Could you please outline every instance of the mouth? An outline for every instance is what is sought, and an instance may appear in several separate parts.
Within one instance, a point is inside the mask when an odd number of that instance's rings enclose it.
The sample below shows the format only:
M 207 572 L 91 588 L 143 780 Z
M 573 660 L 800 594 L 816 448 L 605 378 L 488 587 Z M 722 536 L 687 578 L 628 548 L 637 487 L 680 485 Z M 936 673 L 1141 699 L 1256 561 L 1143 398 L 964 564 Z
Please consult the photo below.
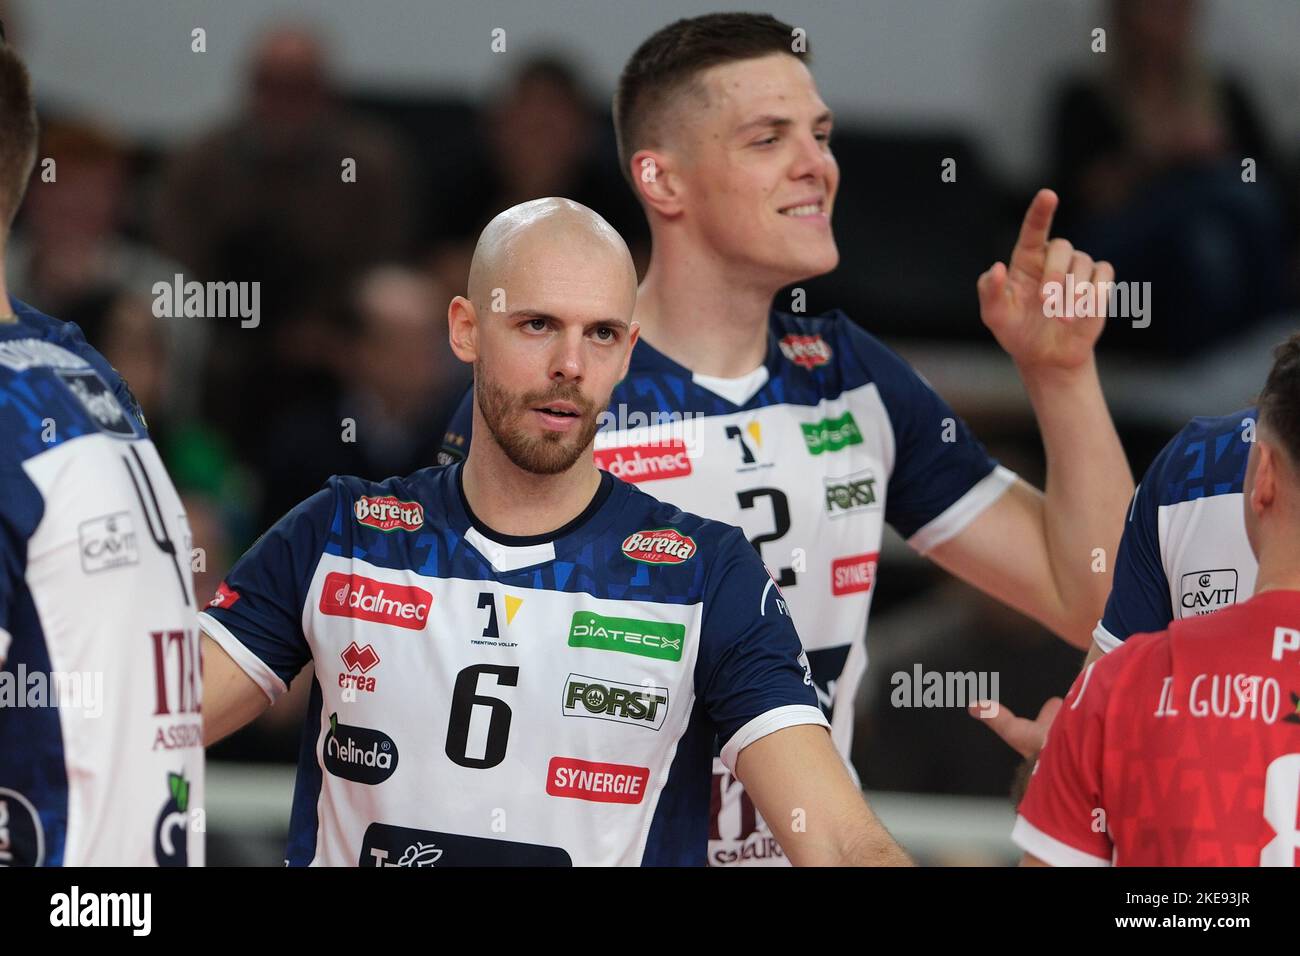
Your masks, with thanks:
M 826 217 L 825 203 L 823 199 L 816 198 L 802 200 L 798 203 L 786 206 L 777 210 L 779 214 L 793 218 L 822 218 Z
M 579 413 L 576 406 L 570 403 L 564 402 L 558 402 L 535 408 L 534 410 L 546 414 L 563 417 L 579 417 Z
M 576 405 L 566 402 L 554 402 L 531 409 L 533 413 L 539 416 L 543 428 L 549 431 L 565 432 L 578 427 L 582 417 Z

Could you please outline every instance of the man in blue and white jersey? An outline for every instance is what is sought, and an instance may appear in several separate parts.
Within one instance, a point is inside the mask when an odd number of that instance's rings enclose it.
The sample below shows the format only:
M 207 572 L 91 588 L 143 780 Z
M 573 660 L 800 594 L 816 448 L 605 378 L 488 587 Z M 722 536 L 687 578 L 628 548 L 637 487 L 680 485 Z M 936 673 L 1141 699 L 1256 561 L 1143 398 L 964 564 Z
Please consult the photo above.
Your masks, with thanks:
M 1047 455 L 1046 495 L 995 463 L 951 408 L 907 363 L 839 311 L 815 318 L 773 310 L 773 299 L 785 286 L 835 269 L 839 256 L 829 222 L 840 177 L 829 143 L 833 120 L 801 55 L 792 53 L 793 27 L 769 17 L 730 12 L 677 21 L 646 40 L 624 68 L 614 106 L 624 173 L 648 215 L 653 253 L 634 310 L 643 335 L 594 447 L 598 465 L 685 509 L 740 526 L 774 572 L 801 627 L 818 698 L 846 762 L 852 745 L 854 698 L 867 665 L 866 630 L 885 522 L 944 569 L 1038 620 L 1079 648 L 1087 646 L 1109 585 L 1109 574 L 1091 570 L 1097 549 L 1113 555 L 1133 483 L 1097 379 L 1093 348 L 1105 321 L 1100 317 L 1046 318 L 1041 293 L 1046 282 L 1110 281 L 1114 271 L 1048 234 L 1057 198 L 1046 190 L 1035 197 L 1008 265 L 997 264 L 978 281 L 982 318 L 1017 364 L 1039 422 Z M 721 758 L 715 764 L 709 861 L 715 865 L 785 863 L 781 849 Z M 447 461 L 460 456 L 469 439 L 474 402 L 471 394 L 454 417 L 442 450 Z
M 0 39 L 0 865 L 201 865 L 203 861 L 203 768 L 199 643 L 190 560 L 190 535 L 182 504 L 151 442 L 138 406 L 123 381 L 70 323 L 57 321 L 8 296 L 3 279 L 3 248 L 36 157 L 37 128 L 27 72 L 15 52 Z
M 626 373 L 638 331 L 631 319 L 636 293 L 635 271 L 623 240 L 595 213 L 567 200 L 545 199 L 520 205 L 494 218 L 478 241 L 466 298 L 455 297 L 448 312 L 452 348 L 475 372 L 477 430 L 465 461 L 379 482 L 337 477 L 281 519 L 235 564 L 205 613 L 206 735 L 211 742 L 247 723 L 278 697 L 308 660 L 315 666 L 289 836 L 289 864 L 392 866 L 519 864 L 703 864 L 709 822 L 711 763 L 715 737 L 725 766 L 746 784 L 786 853 L 797 863 L 906 863 L 906 859 L 871 813 L 835 750 L 783 594 L 739 529 L 681 511 L 594 467 L 592 442 L 612 387 Z

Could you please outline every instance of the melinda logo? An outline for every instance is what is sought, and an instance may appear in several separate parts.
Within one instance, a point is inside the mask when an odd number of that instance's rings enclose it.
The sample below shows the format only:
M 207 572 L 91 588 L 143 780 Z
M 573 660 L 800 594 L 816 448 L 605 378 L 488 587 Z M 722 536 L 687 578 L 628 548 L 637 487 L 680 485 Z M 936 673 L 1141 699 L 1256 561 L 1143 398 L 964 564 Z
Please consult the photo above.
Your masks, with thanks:
M 877 566 L 878 552 L 874 552 L 832 560 L 832 592 L 834 596 L 870 590 L 873 584 Z
M 645 767 L 586 761 L 573 758 L 553 757 L 549 763 L 546 790 L 550 796 L 567 797 L 597 802 L 628 804 L 638 804 L 644 798 L 650 770 Z
M 578 612 L 573 615 L 568 643 L 572 647 L 595 648 L 630 653 L 663 660 L 681 661 L 686 625 L 616 617 L 608 617 L 589 612 Z
M 851 412 L 846 412 L 838 418 L 828 418 L 815 423 L 801 423 L 805 441 L 809 452 L 815 456 L 827 451 L 838 451 L 848 446 L 862 444 L 863 438 Z
M 684 440 L 674 439 L 655 446 L 625 446 L 616 448 L 598 449 L 594 452 L 597 467 L 607 471 L 620 479 L 634 483 L 644 481 L 680 477 L 692 474 L 692 464 Z
M 698 547 L 692 537 L 682 535 L 673 529 L 666 528 L 638 531 L 628 536 L 622 544 L 621 548 L 626 557 L 649 564 L 679 564 L 693 557 Z
M 424 511 L 419 503 L 399 500 L 392 496 L 374 498 L 362 495 L 354 504 L 354 514 L 358 523 L 385 532 L 397 529 L 416 531 L 424 525 Z
M 433 602 L 432 593 L 415 586 L 402 586 L 376 580 L 362 576 L 331 572 L 326 576 L 318 608 L 324 615 L 348 617 L 415 630 L 422 630 L 427 622 L 429 610 Z

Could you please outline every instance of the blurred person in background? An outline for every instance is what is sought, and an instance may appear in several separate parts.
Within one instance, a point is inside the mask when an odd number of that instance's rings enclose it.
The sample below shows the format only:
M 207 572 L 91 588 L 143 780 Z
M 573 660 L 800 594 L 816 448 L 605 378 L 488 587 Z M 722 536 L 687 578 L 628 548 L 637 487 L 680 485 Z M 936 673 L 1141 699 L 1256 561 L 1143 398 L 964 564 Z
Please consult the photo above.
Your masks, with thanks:
M 214 340 L 208 408 L 215 423 L 235 441 L 242 455 L 255 456 L 264 439 L 260 413 L 277 393 L 328 393 L 332 341 L 326 314 L 359 271 L 403 253 L 408 239 L 408 203 L 400 151 L 388 132 L 349 116 L 338 107 L 329 54 L 310 28 L 283 24 L 267 31 L 258 41 L 250 59 L 245 111 L 183 152 L 165 175 L 156 213 L 158 241 L 202 281 L 259 281 L 262 322 L 256 329 L 221 320 L 211 321 Z M 346 160 L 355 160 L 355 181 L 347 174 Z
M 464 180 L 452 186 L 451 191 L 458 198 L 448 210 L 446 228 L 450 238 L 434 247 L 431 260 L 435 274 L 447 289 L 462 290 L 478 234 L 497 211 L 529 200 L 551 196 L 568 196 L 600 213 L 627 239 L 640 275 L 649 256 L 644 216 L 618 176 L 613 141 L 601 132 L 609 127 L 607 119 L 602 125 L 572 64 L 560 55 L 540 54 L 526 60 L 482 112 L 480 133 L 485 160 L 466 172 Z
M 343 303 L 343 324 L 332 354 L 340 390 L 331 402 L 304 401 L 291 404 L 271 420 L 266 444 L 256 464 L 266 483 L 260 527 L 267 527 L 299 501 L 316 491 L 333 474 L 359 474 L 378 478 L 407 474 L 435 462 L 446 422 L 469 382 L 464 366 L 455 360 L 447 341 L 446 294 L 426 275 L 393 264 L 374 268 L 359 278 Z
M 1197 29 L 1201 5 L 1197 0 L 1109 0 L 1108 46 L 1100 74 L 1070 80 L 1060 97 L 1053 121 L 1054 174 L 1066 209 L 1081 210 L 1075 220 L 1063 223 L 1082 245 L 1111 261 L 1125 279 L 1152 282 L 1154 316 L 1150 330 L 1117 323 L 1108 344 L 1178 357 L 1207 347 L 1280 306 L 1284 284 L 1286 229 L 1282 206 L 1273 184 L 1279 177 L 1265 129 L 1245 89 L 1232 77 L 1216 72 L 1198 46 Z M 1242 161 L 1255 160 L 1258 182 L 1243 182 Z

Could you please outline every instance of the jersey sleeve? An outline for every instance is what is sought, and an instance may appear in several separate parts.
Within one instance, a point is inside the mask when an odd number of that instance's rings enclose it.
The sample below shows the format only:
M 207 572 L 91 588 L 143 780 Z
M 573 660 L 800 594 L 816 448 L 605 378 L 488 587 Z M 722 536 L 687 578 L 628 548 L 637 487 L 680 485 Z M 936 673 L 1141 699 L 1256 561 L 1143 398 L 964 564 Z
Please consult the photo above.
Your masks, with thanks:
M 1175 444 L 1175 439 L 1157 456 L 1134 493 L 1116 557 L 1112 586 L 1103 614 L 1093 633 L 1094 640 L 1103 651 L 1112 651 L 1133 634 L 1160 631 L 1168 627 L 1173 615 L 1168 578 L 1162 561 L 1158 526 L 1160 473 Z
M 286 691 L 291 680 L 312 657 L 302 626 L 304 602 L 340 499 L 335 478 L 326 487 L 294 508 L 270 528 L 234 565 L 199 618 L 201 626 L 261 688 L 273 702 Z
M 39 493 L 19 464 L 11 460 L 0 460 L 0 666 L 8 657 L 13 637 L 12 629 L 16 603 L 26 587 L 26 559 L 29 539 L 40 521 L 44 510 L 44 504 Z
M 885 519 L 922 554 L 957 535 L 1018 480 L 1013 472 L 999 465 L 942 397 L 898 355 L 846 319 L 848 339 L 859 361 L 866 367 L 880 394 L 894 437 L 894 459 L 887 486 Z
M 774 580 L 738 529 L 729 529 L 706 590 L 701 642 L 696 671 L 696 691 L 717 731 L 723 764 L 733 771 L 740 751 L 760 738 L 787 727 L 810 723 L 830 727 L 817 703 L 808 662 L 785 601 Z
M 471 386 L 466 392 L 456 410 L 449 421 L 437 457 L 437 465 L 447 465 L 464 459 L 468 451 L 472 428 L 473 412 L 473 387 Z
M 1107 831 L 1103 787 L 1103 762 L 1106 707 L 1116 674 L 1126 655 L 1114 654 L 1093 663 L 1078 676 L 1050 728 L 1012 832 L 1012 839 L 1022 850 L 1054 866 L 1111 866 L 1113 844 Z

